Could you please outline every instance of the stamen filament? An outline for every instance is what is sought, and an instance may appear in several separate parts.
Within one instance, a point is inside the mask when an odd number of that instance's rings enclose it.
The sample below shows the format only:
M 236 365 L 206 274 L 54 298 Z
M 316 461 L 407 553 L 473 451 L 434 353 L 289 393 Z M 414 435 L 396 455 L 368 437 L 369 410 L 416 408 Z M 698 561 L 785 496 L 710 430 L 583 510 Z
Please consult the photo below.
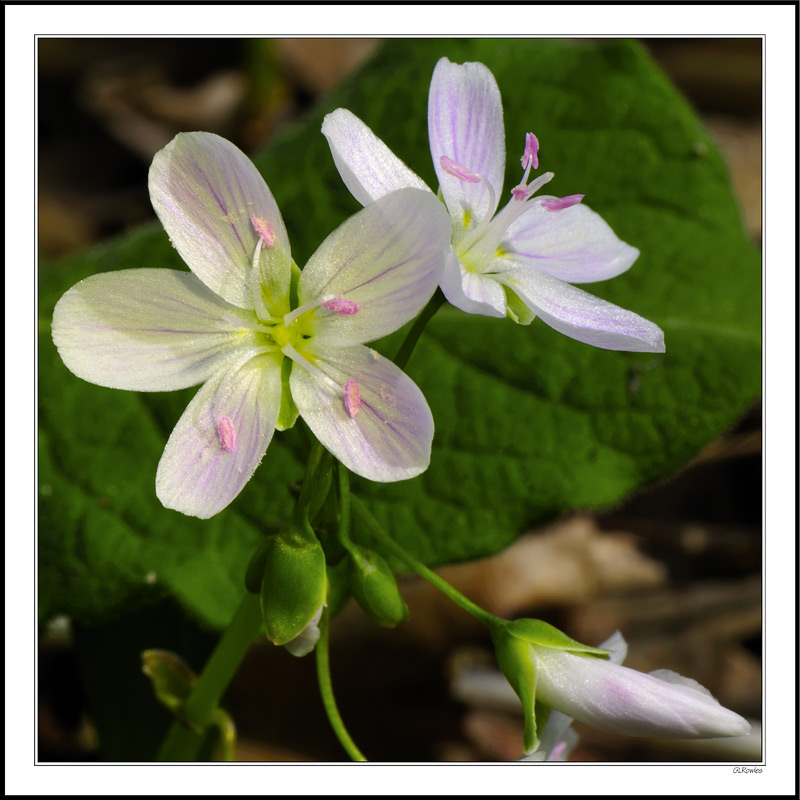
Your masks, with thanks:
M 341 393 L 342 389 L 336 382 L 302 355 L 290 344 L 286 343 L 281 349 L 284 354 L 308 371 L 323 383 L 327 385 L 338 393 Z
M 300 316 L 306 312 L 321 305 L 324 299 L 316 298 L 296 308 L 284 316 L 283 323 L 287 328 Z
M 261 277 L 260 256 L 263 243 L 263 239 L 260 236 L 256 244 L 252 262 L 251 277 L 251 289 L 253 297 L 254 307 L 257 315 L 263 319 L 268 317 L 261 292 Z

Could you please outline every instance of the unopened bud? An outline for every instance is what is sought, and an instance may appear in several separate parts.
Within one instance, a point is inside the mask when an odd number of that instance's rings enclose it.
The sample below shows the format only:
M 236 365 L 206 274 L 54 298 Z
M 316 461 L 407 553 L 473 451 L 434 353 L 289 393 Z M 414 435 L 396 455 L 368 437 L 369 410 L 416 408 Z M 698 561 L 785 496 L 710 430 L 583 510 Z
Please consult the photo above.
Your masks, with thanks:
M 379 554 L 362 547 L 354 546 L 350 554 L 350 586 L 352 593 L 361 607 L 376 624 L 385 627 L 393 627 L 408 619 L 408 609 L 402 598 L 394 574 L 386 561 Z
M 300 636 L 324 604 L 326 599 L 326 568 L 324 552 L 319 542 L 311 531 L 292 524 L 268 540 L 263 557 L 264 568 L 261 586 L 261 607 L 268 638 L 277 645 L 284 645 Z

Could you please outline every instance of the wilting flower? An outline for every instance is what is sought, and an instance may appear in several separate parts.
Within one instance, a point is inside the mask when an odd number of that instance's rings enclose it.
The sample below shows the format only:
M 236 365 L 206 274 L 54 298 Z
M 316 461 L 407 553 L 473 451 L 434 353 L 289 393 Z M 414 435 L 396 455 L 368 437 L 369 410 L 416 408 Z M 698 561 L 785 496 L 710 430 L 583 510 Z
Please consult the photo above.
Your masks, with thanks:
M 449 234 L 446 215 L 435 198 L 411 188 L 389 195 L 347 220 L 322 243 L 301 274 L 292 260 L 286 229 L 272 194 L 253 163 L 230 142 L 209 133 L 183 133 L 155 155 L 149 178 L 150 198 L 172 242 L 192 272 L 163 269 L 135 269 L 96 275 L 81 281 L 62 297 L 54 310 L 53 338 L 65 363 L 77 376 L 102 386 L 139 391 L 165 391 L 203 384 L 172 432 L 157 470 L 156 491 L 164 506 L 205 519 L 219 512 L 237 496 L 264 456 L 274 430 L 290 427 L 300 413 L 321 443 L 351 470 L 374 481 L 395 481 L 419 475 L 429 463 L 433 424 L 429 408 L 419 389 L 398 367 L 363 344 L 391 333 L 416 316 L 436 289 Z
M 536 719 L 543 708 L 553 709 L 571 718 L 610 732 L 636 736 L 666 738 L 709 738 L 745 735 L 750 732 L 750 725 L 744 718 L 725 708 L 700 683 L 668 670 L 657 670 L 648 674 L 631 669 L 604 657 L 608 655 L 604 650 L 581 645 L 545 623 L 532 620 L 517 620 L 504 626 L 494 634 L 499 666 L 522 701 L 526 714 L 525 748 L 527 753 L 535 752 L 541 744 Z M 567 729 L 558 718 L 553 726 Z
M 548 172 L 529 182 L 531 170 L 538 168 L 538 140 L 528 132 L 521 161 L 524 172 L 520 183 L 511 190 L 511 200 L 496 214 L 505 172 L 505 137 L 500 92 L 490 71 L 481 63 L 454 64 L 442 57 L 435 68 L 429 93 L 428 120 L 431 152 L 442 195 L 451 219 L 451 245 L 440 285 L 450 303 L 467 312 L 510 318 L 527 325 L 537 316 L 553 328 L 577 340 L 607 349 L 652 352 L 664 352 L 663 332 L 650 321 L 570 285 L 611 279 L 628 269 L 639 255 L 639 250 L 619 240 L 602 218 L 581 203 L 583 195 L 533 197 L 554 175 Z M 365 205 L 400 187 L 429 188 L 359 119 L 343 108 L 326 116 L 322 127 L 341 177 L 356 199 Z

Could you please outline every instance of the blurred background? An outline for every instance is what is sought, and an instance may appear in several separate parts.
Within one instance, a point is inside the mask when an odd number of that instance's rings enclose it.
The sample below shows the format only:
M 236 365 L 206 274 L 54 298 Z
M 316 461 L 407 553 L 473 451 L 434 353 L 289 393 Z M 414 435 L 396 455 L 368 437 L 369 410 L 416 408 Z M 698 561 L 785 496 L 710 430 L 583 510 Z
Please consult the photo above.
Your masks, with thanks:
M 743 741 L 668 742 L 617 737 L 578 724 L 581 742 L 571 761 L 756 761 L 761 759 L 761 413 L 757 405 L 731 430 L 704 451 L 676 477 L 603 514 L 572 516 L 526 534 L 496 558 L 439 570 L 453 585 L 496 615 L 541 617 L 592 645 L 620 628 L 630 644 L 627 665 L 643 671 L 666 667 L 700 681 L 724 704 L 752 720 L 755 734 Z M 147 189 L 147 172 L 154 153 L 181 130 L 213 130 L 252 153 L 360 66 L 382 45 L 378 39 L 38 39 L 38 197 L 40 255 L 54 260 L 155 219 Z M 496 688 L 492 648 L 484 629 L 422 580 L 403 577 L 400 584 L 412 614 L 409 622 L 392 631 L 378 630 L 352 602 L 332 623 L 331 668 L 338 704 L 354 738 L 375 761 L 508 761 L 521 755 L 522 717 L 516 697 Z M 697 110 L 727 159 L 746 230 L 757 245 L 761 240 L 761 39 L 660 39 L 641 41 Z M 253 761 L 338 761 L 346 759 L 323 714 L 311 657 L 298 660 L 265 641 L 253 646 L 225 700 L 238 728 L 238 759 Z M 98 723 L 114 709 L 92 707 L 88 688 L 97 665 L 82 662 L 76 642 L 89 644 L 97 633 L 60 618 L 41 633 L 39 656 L 39 761 L 124 760 L 129 743 L 98 738 Z M 148 647 L 148 613 L 174 620 L 178 649 L 197 670 L 216 639 L 211 631 L 190 630 L 179 608 L 140 609 L 120 624 L 120 635 Z M 143 696 L 152 694 L 138 663 L 128 665 Z

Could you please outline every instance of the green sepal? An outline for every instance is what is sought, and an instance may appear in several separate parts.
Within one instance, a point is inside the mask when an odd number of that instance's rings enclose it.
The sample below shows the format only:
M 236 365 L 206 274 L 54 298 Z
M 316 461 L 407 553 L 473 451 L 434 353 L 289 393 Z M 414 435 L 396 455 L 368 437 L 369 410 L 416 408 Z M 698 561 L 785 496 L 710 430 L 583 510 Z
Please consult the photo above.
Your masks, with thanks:
M 608 651 L 598 648 L 585 645 L 569 637 L 553 626 L 541 620 L 527 619 L 520 619 L 505 623 L 504 627 L 510 635 L 534 645 L 539 645 L 561 650 L 606 658 L 608 657 Z
M 498 666 L 520 699 L 524 716 L 524 749 L 526 754 L 535 751 L 539 745 L 537 721 L 534 711 L 536 683 L 536 672 L 532 646 L 527 642 L 508 633 L 507 626 L 499 626 L 491 630 Z
M 270 538 L 267 544 L 264 561 L 264 571 L 261 586 L 261 607 L 268 638 L 276 645 L 284 645 L 299 635 L 326 600 L 327 588 L 325 557 L 322 547 L 310 529 L 291 522 L 284 530 Z
M 297 308 L 299 304 L 298 295 L 298 288 L 301 271 L 296 263 L 292 258 L 291 266 L 289 298 L 290 304 L 290 308 L 293 309 Z
M 535 313 L 528 308 L 520 299 L 514 291 L 504 285 L 503 287 L 505 294 L 507 306 L 507 316 L 517 323 L 523 325 L 530 325 L 536 317 Z
M 350 548 L 349 570 L 350 588 L 354 597 L 373 622 L 383 627 L 394 628 L 397 624 L 407 621 L 409 615 L 408 608 L 403 600 L 393 572 L 387 562 L 379 554 L 360 546 L 353 544 Z
M 276 430 L 281 431 L 287 430 L 293 427 L 299 415 L 299 411 L 292 397 L 290 389 L 290 378 L 292 366 L 292 360 L 285 357 L 282 364 L 281 379 L 281 397 L 279 414 L 276 424 Z M 293 259 L 291 263 L 288 303 L 285 313 L 298 306 L 297 290 L 298 283 L 301 271 Z
M 290 387 L 290 378 L 293 362 L 288 358 L 283 358 L 281 369 L 281 395 L 279 416 L 276 422 L 276 430 L 283 431 L 293 427 L 299 415 L 299 411 L 296 406 L 292 397 Z
M 183 711 L 184 705 L 191 695 L 198 678 L 181 658 L 172 652 L 154 649 L 142 651 L 141 655 L 143 672 L 150 678 L 157 699 L 179 719 L 186 722 Z

